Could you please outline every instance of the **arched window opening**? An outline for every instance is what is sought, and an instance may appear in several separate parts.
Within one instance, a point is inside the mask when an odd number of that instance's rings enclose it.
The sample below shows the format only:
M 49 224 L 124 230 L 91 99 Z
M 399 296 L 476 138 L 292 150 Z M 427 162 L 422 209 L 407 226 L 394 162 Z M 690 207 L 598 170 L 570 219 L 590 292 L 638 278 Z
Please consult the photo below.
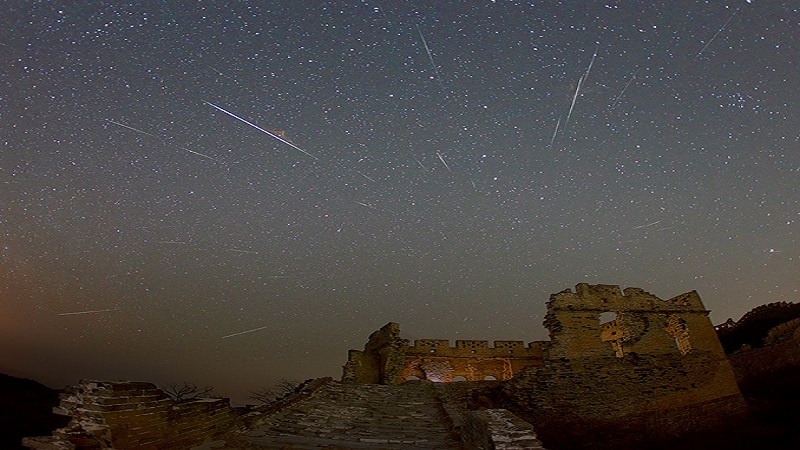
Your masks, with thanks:
M 488 375 L 484 377 L 484 380 L 491 381 L 497 381 L 497 378 L 494 376 Z
M 406 377 L 406 381 L 419 381 L 420 379 L 420 377 L 411 375 Z
M 454 382 L 460 382 L 467 381 L 466 377 L 462 376 L 458 375 L 460 376 L 456 376 L 451 380 Z

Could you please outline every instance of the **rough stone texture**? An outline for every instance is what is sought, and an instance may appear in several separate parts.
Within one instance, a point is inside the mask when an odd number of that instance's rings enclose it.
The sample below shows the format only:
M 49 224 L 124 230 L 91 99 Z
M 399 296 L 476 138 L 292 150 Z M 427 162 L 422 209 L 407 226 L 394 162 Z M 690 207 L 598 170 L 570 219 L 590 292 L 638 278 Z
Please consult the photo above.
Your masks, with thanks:
M 739 390 L 734 374 L 697 293 L 693 291 L 664 301 L 636 287 L 621 291 L 618 286 L 578 284 L 574 293 L 569 290 L 551 296 L 544 324 L 550 332 L 551 342 L 544 346 L 545 360 L 543 366 L 529 368 L 503 386 L 503 402 L 509 409 L 535 425 L 542 436 L 549 437 L 568 431 L 574 434 L 601 432 L 605 429 L 625 430 L 626 438 L 669 436 L 716 426 L 733 417 L 740 417 L 747 409 Z M 616 319 L 609 324 L 599 324 L 602 313 L 615 313 Z
M 180 403 L 175 402 L 153 384 L 140 382 L 116 382 L 82 381 L 78 385 L 70 387 L 61 397 L 60 406 L 54 409 L 56 413 L 71 416 L 71 421 L 66 427 L 56 430 L 52 437 L 26 438 L 22 443 L 30 448 L 46 450 L 110 448 L 121 449 L 160 449 L 187 448 L 211 438 L 228 432 L 237 427 L 238 413 L 230 407 L 228 399 L 204 399 Z
M 405 350 L 408 346 L 408 341 L 399 337 L 400 330 L 398 324 L 390 322 L 379 330 L 371 334 L 363 351 L 350 350 L 347 363 L 343 368 L 343 381 L 348 382 L 382 384 L 397 384 L 406 380 L 402 375 L 404 368 Z
M 692 291 L 664 301 L 638 287 L 621 290 L 619 286 L 579 284 L 574 291 L 566 290 L 550 296 L 544 323 L 550 333 L 550 342 L 534 342 L 526 346 L 520 341 L 500 341 L 490 348 L 487 341 L 457 341 L 453 348 L 447 340 L 417 340 L 412 346 L 399 337 L 399 325 L 391 323 L 372 335 L 363 351 L 351 351 L 342 380 L 360 383 L 400 384 L 410 376 L 447 382 L 460 375 L 468 380 L 482 380 L 487 374 L 504 381 L 500 394 L 488 392 L 454 402 L 460 405 L 471 403 L 471 407 L 457 408 L 463 424 L 470 410 L 481 403 L 481 398 L 492 407 L 503 406 L 535 425 L 542 436 L 566 432 L 576 434 L 601 432 L 610 427 L 625 431 L 625 439 L 648 434 L 652 436 L 671 436 L 683 432 L 713 427 L 745 413 L 746 405 L 737 386 L 736 378 L 698 294 Z M 454 391 L 448 391 L 448 397 L 459 397 Z
M 371 335 L 363 351 L 349 350 L 348 361 L 343 369 L 342 381 L 360 383 L 401 384 L 410 379 L 430 380 L 436 382 L 450 382 L 460 376 L 465 381 L 480 381 L 489 377 L 498 380 L 509 380 L 517 373 L 526 368 L 543 364 L 541 343 L 533 342 L 526 346 L 523 341 L 494 341 L 492 348 L 488 341 L 472 340 L 457 340 L 453 347 L 448 340 L 424 339 L 414 341 L 414 345 L 409 345 L 408 341 L 399 337 L 399 324 L 390 323 Z
M 469 450 L 499 449 L 508 450 L 535 449 L 544 449 L 531 425 L 505 409 L 489 409 L 477 411 L 470 411 L 466 416 L 464 426 L 465 448 Z
M 744 348 L 729 355 L 729 359 L 734 369 L 737 379 L 741 384 L 749 380 L 793 366 L 800 366 L 800 319 L 795 319 L 772 328 L 769 332 L 763 346 L 759 348 Z
M 301 401 L 259 419 L 260 425 L 237 437 L 229 437 L 225 448 L 265 448 L 310 449 L 330 448 L 345 449 L 395 449 L 424 448 L 445 450 L 462 448 L 460 441 L 454 431 L 453 426 L 431 383 L 417 382 L 399 386 L 329 382 Z

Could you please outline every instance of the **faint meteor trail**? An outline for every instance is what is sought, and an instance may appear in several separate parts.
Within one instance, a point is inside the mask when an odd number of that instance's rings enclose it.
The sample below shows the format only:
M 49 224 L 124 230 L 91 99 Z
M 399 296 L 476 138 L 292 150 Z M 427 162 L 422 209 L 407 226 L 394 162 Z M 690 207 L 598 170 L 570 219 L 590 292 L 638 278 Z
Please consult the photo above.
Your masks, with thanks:
M 420 37 L 425 49 L 436 78 L 440 85 L 440 86 L 444 92 L 444 86 L 441 80 L 440 74 L 432 56 L 432 54 L 425 38 L 424 37 L 418 24 L 416 26 Z
M 612 102 L 611 108 L 613 108 L 624 94 L 627 89 L 635 78 L 638 73 L 641 69 L 642 68 L 637 68 L 621 91 L 614 99 Z
M 731 21 L 741 8 L 742 5 L 740 5 L 727 20 L 717 31 L 714 35 L 699 52 L 695 55 L 695 59 L 699 57 L 711 44 L 723 30 Z
M 165 139 L 161 137 L 144 131 L 109 119 L 105 119 L 106 121 L 111 123 L 134 131 L 143 134 L 160 140 L 168 145 L 173 145 L 178 148 L 183 150 L 214 161 L 219 161 L 219 160 L 210 156 L 179 146 L 170 143 Z
M 634 230 L 643 228 L 650 227 L 659 223 L 663 222 L 663 220 L 658 220 L 660 221 L 653 222 L 648 224 L 637 226 L 633 228 Z
M 161 139 L 161 138 L 157 136 L 139 129 L 108 119 L 104 119 L 108 122 L 134 131 L 154 138 Z
M 360 175 L 373 183 L 378 184 L 375 180 L 366 175 L 359 171 L 356 171 L 356 173 L 358 173 Z
M 595 60 L 598 53 L 598 49 L 596 46 L 595 52 L 594 52 L 589 65 L 584 75 L 583 79 L 584 83 L 588 77 L 591 70 L 593 66 Z
M 236 333 L 224 336 L 220 339 L 224 339 L 241 335 L 258 331 L 268 328 L 268 326 L 265 326 L 261 327 Z
M 423 170 L 427 171 L 427 168 L 423 165 L 419 159 L 412 155 L 412 157 L 418 164 Z
M 363 203 L 364 202 L 355 201 L 355 203 L 360 205 L 371 209 L 375 209 L 375 207 L 369 204 Z
M 552 150 L 555 141 L 557 136 L 558 131 L 561 121 L 561 117 L 559 117 L 552 136 L 550 143 L 550 150 Z
M 442 163 L 451 174 L 452 174 L 452 171 L 444 159 L 441 153 L 437 152 L 436 153 L 437 157 L 439 158 Z
M 191 150 L 184 147 L 178 146 L 176 146 L 176 147 L 186 151 L 215 161 L 220 161 L 216 158 L 213 158 L 213 157 L 200 153 L 196 151 Z
M 207 104 L 224 113 L 256 129 L 276 139 L 309 156 L 317 160 L 318 158 L 305 150 L 273 133 L 256 125 L 237 115 L 226 110 L 225 109 L 207 101 L 203 101 L 203 103 Z
M 237 249 L 233 248 L 229 248 L 225 250 L 227 250 L 233 252 L 248 254 L 258 254 L 258 252 L 246 250 Z
M 93 314 L 97 313 L 114 311 L 118 310 L 115 308 L 111 308 L 113 309 L 91 310 L 74 312 L 62 313 L 56 314 L 59 316 L 82 315 L 87 314 Z

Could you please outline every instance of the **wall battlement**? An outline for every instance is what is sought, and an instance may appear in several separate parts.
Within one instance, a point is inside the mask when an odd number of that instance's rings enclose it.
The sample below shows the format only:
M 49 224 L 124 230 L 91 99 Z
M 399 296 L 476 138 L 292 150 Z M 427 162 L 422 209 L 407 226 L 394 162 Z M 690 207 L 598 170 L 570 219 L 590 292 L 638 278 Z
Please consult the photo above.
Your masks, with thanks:
M 686 312 L 691 311 L 708 314 L 695 290 L 664 300 L 640 288 L 630 287 L 623 289 L 616 285 L 591 285 L 582 283 L 577 285 L 574 293 L 570 288 L 550 296 L 547 309 L 576 309 L 606 311 L 614 309 L 632 311 L 643 311 L 667 313 L 672 312 Z
M 485 340 L 456 340 L 452 347 L 449 340 L 429 339 L 420 339 L 414 341 L 413 345 L 409 345 L 405 350 L 406 355 L 431 356 L 465 357 L 469 358 L 477 356 L 490 357 L 541 357 L 542 353 L 541 342 L 532 342 L 527 345 L 522 341 L 493 341 L 493 346 L 490 346 L 490 342 Z
M 390 339 L 386 333 L 373 333 L 363 351 L 351 350 L 343 375 L 343 382 L 401 384 L 411 377 L 441 382 L 482 380 L 488 377 L 500 380 L 503 406 L 538 426 L 542 424 L 555 435 L 572 432 L 588 423 L 605 424 L 612 428 L 632 423 L 631 433 L 641 433 L 656 421 L 659 426 L 646 432 L 667 434 L 714 426 L 747 410 L 733 372 L 699 295 L 694 290 L 664 300 L 640 288 L 582 283 L 550 296 L 544 321 L 551 340 L 543 342 L 501 341 L 465 340 L 419 339 L 412 343 L 399 337 L 399 325 L 389 324 L 380 330 L 392 330 Z M 705 411 L 699 418 L 684 413 L 693 408 Z

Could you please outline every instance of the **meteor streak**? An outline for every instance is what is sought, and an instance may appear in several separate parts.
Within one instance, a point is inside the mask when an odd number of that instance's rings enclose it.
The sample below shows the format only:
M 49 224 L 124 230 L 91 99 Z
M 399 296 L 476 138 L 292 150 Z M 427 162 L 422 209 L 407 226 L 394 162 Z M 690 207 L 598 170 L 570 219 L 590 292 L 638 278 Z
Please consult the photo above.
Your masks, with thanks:
M 359 171 L 356 171 L 358 174 L 365 178 L 373 183 L 378 184 L 375 180 L 366 175 Z
M 637 70 L 633 73 L 628 81 L 622 90 L 614 99 L 611 106 L 613 108 L 617 104 L 619 100 L 635 78 L 638 73 L 641 69 L 642 68 L 637 68 Z
M 355 203 L 360 205 L 371 209 L 375 209 L 375 207 L 369 204 L 368 204 L 361 202 L 355 201 Z
M 165 139 L 161 137 L 144 131 L 109 119 L 105 119 L 106 121 L 111 123 L 134 131 L 143 134 L 160 140 L 165 143 L 169 145 L 175 145 L 170 143 Z M 218 161 L 218 159 L 212 157 L 180 146 L 176 146 L 176 147 L 183 150 L 197 155 L 214 161 Z
M 418 164 L 423 170 L 427 171 L 426 167 L 423 165 L 419 159 L 412 155 L 412 157 Z
M 261 327 L 245 331 L 232 334 L 224 336 L 220 339 L 224 339 L 249 333 L 250 333 L 262 330 L 268 328 L 268 326 L 265 326 Z
M 233 248 L 230 248 L 226 249 L 226 250 L 239 253 L 250 254 L 258 254 L 258 252 L 246 250 L 237 249 Z
M 563 130 L 567 130 L 566 129 L 569 123 L 570 119 L 572 113 L 584 78 L 585 77 L 581 76 L 578 82 L 575 93 L 572 100 L 571 105 L 568 112 Z
M 252 123 L 243 118 L 216 105 L 207 101 L 202 102 L 211 106 L 220 111 L 262 132 L 272 137 L 313 158 L 317 160 L 318 158 L 305 150 L 275 134 Z
M 436 152 L 436 154 L 440 160 L 449 172 L 452 173 L 452 171 L 444 159 L 442 155 L 438 152 Z
M 647 224 L 634 227 L 633 229 L 639 229 L 649 227 L 657 224 L 662 222 L 664 220 L 660 220 L 655 222 Z
M 104 119 L 108 122 L 134 131 L 154 138 L 161 139 L 161 138 L 157 136 L 139 129 L 108 119 Z
M 439 83 L 442 90 L 444 90 L 444 86 L 441 80 L 440 74 L 432 56 L 432 54 L 425 38 L 424 37 L 418 24 L 416 26 L 420 37 L 425 49 L 436 78 Z
M 565 131 L 569 124 L 570 119 L 578 96 L 583 84 L 587 79 L 592 68 L 598 52 L 597 48 L 596 48 L 584 75 L 580 77 L 571 104 L 565 123 L 564 130 Z
M 559 117 L 552 136 L 550 143 L 550 150 L 552 150 L 555 141 L 557 136 L 558 131 L 561 121 L 561 117 Z
M 718 30 L 714 35 L 699 52 L 695 55 L 695 59 L 699 57 L 711 44 L 723 30 L 731 21 L 741 8 L 741 4 Z
M 111 309 L 93 310 L 92 310 L 73 312 L 64 313 L 56 314 L 59 316 L 80 315 L 89 314 L 114 311 L 117 309 L 115 308 Z

